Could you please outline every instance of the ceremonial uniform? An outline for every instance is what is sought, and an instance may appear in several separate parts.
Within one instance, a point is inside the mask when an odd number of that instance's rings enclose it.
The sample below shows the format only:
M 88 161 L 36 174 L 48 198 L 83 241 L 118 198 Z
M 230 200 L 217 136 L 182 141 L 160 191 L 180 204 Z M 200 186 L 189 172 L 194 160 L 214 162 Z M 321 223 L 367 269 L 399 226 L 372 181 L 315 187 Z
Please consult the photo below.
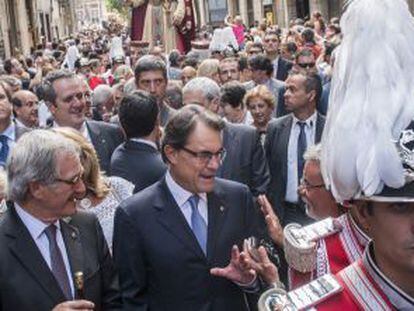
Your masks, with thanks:
M 311 254 L 303 255 L 300 248 L 287 241 L 285 244 L 286 257 L 289 268 L 288 272 L 289 280 L 289 288 L 294 289 L 328 273 L 335 274 L 348 266 L 362 257 L 365 248 L 370 238 L 358 227 L 350 213 L 346 213 L 335 219 L 329 219 L 323 220 L 315 224 L 309 225 L 302 229 L 309 230 L 313 236 L 308 235 L 315 243 Z M 334 226 L 327 236 L 322 230 L 311 230 L 314 228 L 323 227 L 323 223 L 329 223 L 330 221 Z M 308 266 L 309 262 L 313 262 L 312 268 Z M 286 238 L 292 235 L 286 234 Z M 289 230 L 289 226 L 284 230 Z M 309 257 L 315 257 L 310 260 Z M 303 261 L 307 262 L 303 265 Z

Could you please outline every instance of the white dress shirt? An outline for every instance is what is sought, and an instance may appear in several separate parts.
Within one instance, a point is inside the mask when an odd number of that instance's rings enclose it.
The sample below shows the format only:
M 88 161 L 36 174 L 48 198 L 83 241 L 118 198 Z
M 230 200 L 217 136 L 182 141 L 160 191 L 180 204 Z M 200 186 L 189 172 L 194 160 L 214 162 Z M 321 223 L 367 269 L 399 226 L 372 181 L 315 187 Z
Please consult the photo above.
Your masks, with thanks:
M 79 130 L 78 130 L 82 136 L 86 139 L 87 139 L 88 142 L 92 143 L 92 142 L 87 126 L 86 127 L 86 122 L 84 122 Z M 52 127 L 55 128 L 61 127 L 55 120 Z
M 179 185 L 172 177 L 169 170 L 166 175 L 166 184 L 185 218 L 191 229 L 192 228 L 191 223 L 191 219 L 192 211 L 190 203 L 188 201 L 189 198 L 195 194 L 188 191 Z M 198 193 L 200 199 L 198 205 L 198 209 L 207 226 L 208 224 L 207 196 L 206 193 Z
M 136 142 L 145 144 L 150 146 L 157 150 L 158 150 L 158 148 L 156 144 L 152 141 L 146 139 L 138 138 L 132 138 L 129 140 Z
M 292 203 L 298 203 L 298 196 L 297 189 L 299 184 L 298 177 L 297 154 L 297 148 L 298 140 L 300 132 L 300 126 L 297 122 L 306 122 L 305 131 L 307 146 L 308 147 L 314 144 L 315 140 L 316 125 L 317 117 L 317 112 L 315 111 L 308 119 L 304 120 L 300 120 L 293 116 L 293 120 L 291 129 L 290 134 L 288 146 L 287 165 L 287 177 L 286 192 L 285 201 Z
M 52 269 L 51 264 L 51 256 L 49 246 L 49 241 L 44 231 L 50 224 L 45 223 L 33 216 L 15 203 L 15 208 L 18 215 L 28 230 L 35 243 L 48 266 L 50 270 Z M 70 265 L 66 248 L 63 238 L 59 221 L 58 220 L 55 224 L 57 228 L 56 233 L 56 238 L 58 246 L 62 255 L 69 281 L 72 295 L 74 298 L 74 287 L 72 275 Z
M 273 62 L 273 69 L 274 67 L 273 74 L 273 78 L 277 79 L 278 64 L 280 56 L 278 56 L 273 60 L 272 64 Z

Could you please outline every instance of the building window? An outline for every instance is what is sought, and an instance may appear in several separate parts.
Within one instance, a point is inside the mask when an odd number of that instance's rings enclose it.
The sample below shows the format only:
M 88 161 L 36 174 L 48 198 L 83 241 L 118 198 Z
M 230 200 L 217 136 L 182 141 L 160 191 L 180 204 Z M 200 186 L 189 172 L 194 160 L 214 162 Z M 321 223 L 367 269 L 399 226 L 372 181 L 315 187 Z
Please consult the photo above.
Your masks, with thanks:
M 215 24 L 222 23 L 224 19 L 227 14 L 227 1 L 225 0 L 208 0 L 209 9 L 210 21 L 211 23 Z

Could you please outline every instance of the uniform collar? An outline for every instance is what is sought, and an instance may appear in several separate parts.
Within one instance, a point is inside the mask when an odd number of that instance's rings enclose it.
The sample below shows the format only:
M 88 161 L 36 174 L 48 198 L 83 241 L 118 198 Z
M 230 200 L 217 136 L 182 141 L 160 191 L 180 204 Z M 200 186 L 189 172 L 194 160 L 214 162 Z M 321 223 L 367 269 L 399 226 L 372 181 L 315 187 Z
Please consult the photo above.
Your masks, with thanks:
M 414 310 L 414 297 L 410 296 L 406 293 L 388 278 L 386 277 L 377 265 L 375 259 L 373 248 L 373 244 L 374 243 L 370 242 L 364 254 L 363 260 L 363 264 L 368 272 L 387 297 L 393 306 L 398 310 Z

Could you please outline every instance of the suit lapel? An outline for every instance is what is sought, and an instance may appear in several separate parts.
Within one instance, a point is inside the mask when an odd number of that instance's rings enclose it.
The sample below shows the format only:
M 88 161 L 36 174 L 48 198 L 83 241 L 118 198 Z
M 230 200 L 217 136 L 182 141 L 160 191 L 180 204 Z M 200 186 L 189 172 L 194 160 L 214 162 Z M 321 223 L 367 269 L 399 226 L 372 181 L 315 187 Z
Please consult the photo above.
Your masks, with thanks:
M 315 137 L 315 143 L 319 143 L 321 140 L 322 135 L 324 126 L 324 121 L 322 116 L 318 113 L 317 116 L 316 126 Z
M 207 195 L 208 209 L 208 227 L 207 250 L 207 256 L 209 260 L 214 257 L 216 246 L 217 241 L 219 240 L 219 236 L 229 207 L 225 204 L 221 193 L 215 190 L 215 191 Z
M 156 202 L 154 202 L 154 206 L 159 213 L 158 217 L 158 221 L 162 226 L 196 254 L 201 257 L 205 257 L 204 253 L 198 243 L 196 238 L 186 220 L 175 200 L 169 190 L 164 179 L 158 184 L 161 194 L 158 198 Z
M 9 245 L 10 250 L 27 272 L 27 273 L 33 277 L 56 304 L 66 299 L 51 271 L 32 238 L 29 232 L 18 216 L 13 206 L 9 206 L 9 210 L 6 215 L 8 223 L 7 235 L 13 239 Z
M 83 263 L 83 254 L 80 236 L 79 230 L 75 227 L 64 221 L 61 221 L 61 229 L 67 252 L 72 274 L 72 278 L 76 272 L 83 272 L 85 276 L 85 273 Z
M 274 155 L 279 155 L 283 160 L 282 179 L 284 182 L 284 184 L 286 184 L 287 178 L 287 173 L 288 151 L 288 147 L 290 136 L 291 129 L 293 120 L 292 115 L 288 116 L 284 122 L 283 121 L 282 128 L 280 134 L 280 143 L 278 143 L 279 149 Z
M 93 126 L 94 125 L 86 121 L 86 126 L 92 143 L 97 153 L 98 157 L 105 153 L 105 146 L 107 145 L 106 141 L 101 132 L 99 129 L 99 127 Z
M 230 177 L 231 168 L 234 163 L 234 159 L 232 159 L 232 155 L 233 155 L 237 152 L 236 148 L 239 147 L 240 141 L 239 143 L 238 136 L 234 132 L 231 127 L 232 125 L 226 123 L 226 125 L 223 131 L 223 145 L 226 150 L 227 155 L 223 162 L 219 168 L 216 175 L 217 177 L 226 178 Z

